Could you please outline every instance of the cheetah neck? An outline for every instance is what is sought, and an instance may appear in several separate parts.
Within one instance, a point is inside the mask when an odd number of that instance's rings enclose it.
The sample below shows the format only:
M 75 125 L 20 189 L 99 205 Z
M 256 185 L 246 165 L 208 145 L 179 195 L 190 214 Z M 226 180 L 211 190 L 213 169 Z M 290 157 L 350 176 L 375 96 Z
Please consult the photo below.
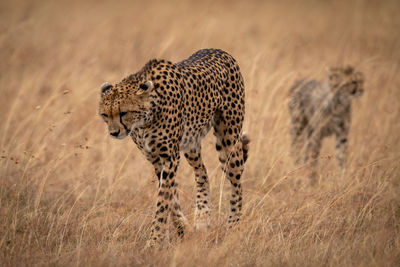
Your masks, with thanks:
M 323 110 L 328 114 L 339 114 L 350 109 L 351 107 L 350 108 L 351 101 L 343 95 L 343 94 L 340 90 L 340 88 L 331 88 L 329 84 L 327 79 L 326 79 L 323 85 L 326 94 L 325 98 L 323 102 Z

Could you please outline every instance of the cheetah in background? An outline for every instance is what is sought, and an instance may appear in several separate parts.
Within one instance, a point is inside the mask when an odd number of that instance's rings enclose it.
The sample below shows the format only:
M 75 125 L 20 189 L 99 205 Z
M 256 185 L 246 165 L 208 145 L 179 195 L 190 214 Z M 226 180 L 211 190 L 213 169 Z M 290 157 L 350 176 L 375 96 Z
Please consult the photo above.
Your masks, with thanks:
M 321 142 L 323 138 L 334 134 L 336 138 L 336 156 L 339 167 L 343 170 L 347 158 L 348 140 L 348 136 L 351 118 L 351 103 L 354 98 L 360 97 L 363 93 L 364 77 L 361 72 L 356 72 L 352 67 L 348 66 L 347 67 L 331 68 L 327 70 L 327 78 L 323 84 L 315 80 L 309 80 L 303 79 L 296 82 L 290 90 L 289 109 L 291 120 L 291 126 L 290 131 L 291 137 L 292 153 L 296 160 L 296 164 L 310 162 L 311 166 L 316 166 L 321 146 Z
M 107 83 L 102 86 L 99 113 L 107 124 L 111 136 L 120 139 L 130 136 L 147 159 L 153 164 L 156 176 L 159 183 L 155 215 L 151 228 L 151 237 L 147 246 L 159 244 L 166 235 L 169 214 L 179 235 L 183 237 L 186 220 L 180 208 L 175 178 L 180 159 L 181 150 L 189 164 L 194 170 L 197 193 L 196 197 L 195 220 L 196 229 L 208 227 L 210 223 L 210 187 L 206 169 L 201 158 L 201 140 L 212 127 L 216 138 L 216 149 L 219 154 L 219 160 L 222 164 L 222 169 L 232 186 L 230 203 L 229 226 L 239 222 L 242 206 L 242 196 L 241 177 L 247 157 L 249 139 L 241 132 L 245 113 L 245 96 L 243 79 L 235 59 L 226 52 L 216 49 L 205 49 L 197 52 L 187 59 L 177 63 L 157 59 L 151 60 L 138 72 L 113 85 Z

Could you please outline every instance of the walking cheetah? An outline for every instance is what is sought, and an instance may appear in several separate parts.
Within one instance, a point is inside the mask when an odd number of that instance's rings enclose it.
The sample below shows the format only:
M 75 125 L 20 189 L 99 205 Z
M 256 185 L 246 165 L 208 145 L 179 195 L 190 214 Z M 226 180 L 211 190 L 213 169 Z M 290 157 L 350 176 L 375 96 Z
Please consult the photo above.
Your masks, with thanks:
M 187 59 L 177 63 L 156 59 L 151 60 L 138 72 L 113 85 L 107 83 L 102 85 L 99 113 L 107 124 L 111 136 L 120 139 L 130 136 L 147 159 L 153 164 L 156 176 L 159 183 L 155 217 L 152 223 L 149 246 L 160 243 L 166 234 L 169 213 L 179 235 L 183 237 L 186 220 L 180 209 L 175 178 L 180 159 L 180 151 L 184 152 L 184 156 L 194 170 L 197 192 L 196 199 L 195 222 L 196 228 L 204 228 L 210 224 L 210 188 L 207 173 L 201 157 L 201 140 L 213 126 L 219 160 L 222 164 L 222 169 L 232 186 L 228 224 L 231 225 L 239 221 L 242 205 L 242 196 L 241 177 L 247 157 L 249 139 L 242 132 L 242 126 L 245 113 L 245 101 L 244 82 L 237 63 L 233 57 L 224 51 L 216 49 L 204 49 L 195 53 Z
M 289 110 L 291 118 L 291 129 L 290 129 L 292 148 L 292 153 L 296 159 L 296 163 L 306 163 L 311 159 L 311 166 L 315 166 L 319 155 L 322 139 L 333 134 L 336 136 L 336 156 L 339 167 L 343 170 L 347 155 L 348 138 L 351 116 L 351 103 L 354 98 L 360 97 L 363 93 L 364 77 L 361 72 L 356 72 L 352 67 L 348 66 L 347 67 L 331 68 L 327 70 L 327 78 L 323 84 L 315 80 L 309 80 L 303 79 L 296 82 L 290 90 Z

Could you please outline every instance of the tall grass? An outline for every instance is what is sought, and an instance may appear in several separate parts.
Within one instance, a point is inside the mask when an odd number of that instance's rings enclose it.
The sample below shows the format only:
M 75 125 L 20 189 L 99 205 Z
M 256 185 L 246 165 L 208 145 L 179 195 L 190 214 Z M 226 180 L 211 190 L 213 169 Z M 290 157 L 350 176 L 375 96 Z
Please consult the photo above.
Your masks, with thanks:
M 259 265 L 323 266 L 361 265 L 400 265 L 400 35 L 399 1 L 282 1 L 278 3 L 266 1 L 125 1 L 118 2 L 94 1 L 9 1 L 0 2 L 0 85 L 1 90 L 0 115 L 0 265 L 76 265 L 87 266 L 130 265 L 165 265 L 176 266 L 209 265 Z M 150 59 L 157 57 L 179 62 L 200 48 L 220 48 L 230 52 L 238 61 L 246 83 L 246 114 L 245 129 L 251 138 L 250 155 L 243 178 L 244 196 L 243 219 L 238 230 L 226 230 L 226 223 L 229 186 L 222 176 L 211 134 L 203 140 L 203 155 L 211 180 L 213 225 L 209 230 L 197 232 L 190 228 L 183 242 L 178 241 L 171 230 L 170 239 L 163 250 L 144 250 L 154 210 L 156 185 L 152 179 L 152 168 L 130 140 L 112 140 L 97 113 L 99 85 L 106 81 L 115 82 L 137 70 Z M 311 187 L 306 177 L 307 166 L 293 166 L 289 153 L 287 96 L 289 87 L 298 77 L 309 76 L 323 78 L 325 67 L 351 64 L 366 75 L 365 95 L 353 104 L 353 118 L 350 136 L 350 154 L 345 174 L 336 169 L 333 140 L 326 140 L 320 157 L 317 184 Z M 183 159 L 178 172 L 179 190 L 183 211 L 192 224 L 194 209 L 194 174 Z

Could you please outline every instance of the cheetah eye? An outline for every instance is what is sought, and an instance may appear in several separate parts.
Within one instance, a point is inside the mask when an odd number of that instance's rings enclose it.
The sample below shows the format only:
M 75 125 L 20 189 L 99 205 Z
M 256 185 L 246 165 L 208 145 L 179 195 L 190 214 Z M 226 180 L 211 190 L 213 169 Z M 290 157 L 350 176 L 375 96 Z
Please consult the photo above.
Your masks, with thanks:
M 126 112 L 120 112 L 120 117 L 122 117 L 128 113 Z
M 101 116 L 105 118 L 108 118 L 108 115 L 104 113 L 102 113 Z

